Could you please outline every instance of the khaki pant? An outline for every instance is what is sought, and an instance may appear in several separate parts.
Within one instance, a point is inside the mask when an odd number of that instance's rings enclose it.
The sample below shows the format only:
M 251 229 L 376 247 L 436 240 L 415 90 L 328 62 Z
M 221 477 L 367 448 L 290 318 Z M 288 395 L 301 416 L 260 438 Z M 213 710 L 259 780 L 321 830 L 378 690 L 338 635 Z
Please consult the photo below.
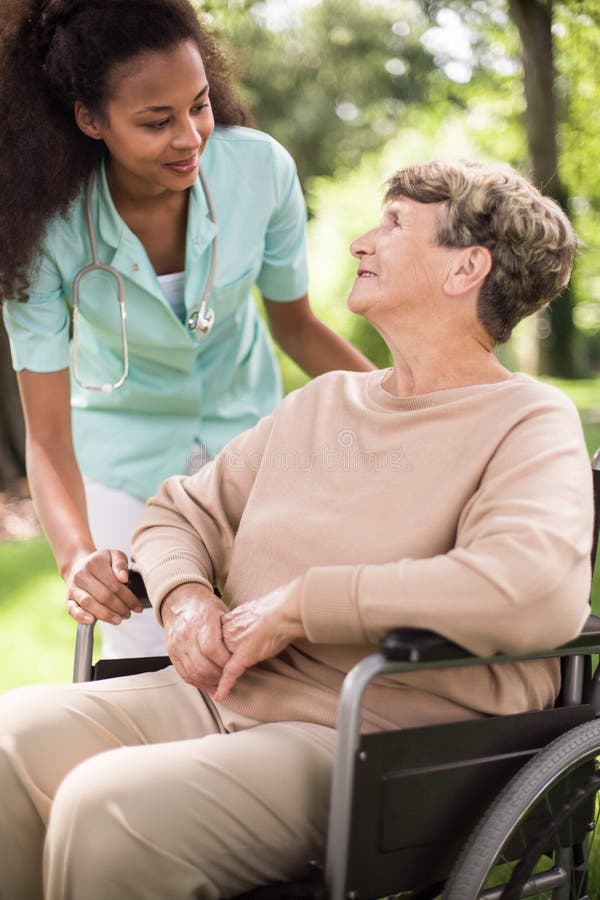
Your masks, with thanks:
M 0 697 L 0 900 L 167 900 L 230 897 L 257 884 L 303 876 L 309 859 L 322 856 L 336 731 L 324 726 L 296 722 L 263 724 L 229 712 L 184 683 L 171 668 L 160 672 L 87 684 L 22 688 Z

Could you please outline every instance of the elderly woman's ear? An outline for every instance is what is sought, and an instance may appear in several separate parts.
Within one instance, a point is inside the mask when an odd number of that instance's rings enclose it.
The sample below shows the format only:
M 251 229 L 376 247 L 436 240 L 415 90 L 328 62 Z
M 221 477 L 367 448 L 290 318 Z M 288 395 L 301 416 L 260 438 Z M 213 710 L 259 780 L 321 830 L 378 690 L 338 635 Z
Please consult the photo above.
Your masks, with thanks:
M 487 248 L 476 245 L 463 248 L 456 248 L 451 260 L 442 290 L 449 296 L 459 296 L 475 291 L 479 291 L 492 267 L 492 259 L 491 254 Z

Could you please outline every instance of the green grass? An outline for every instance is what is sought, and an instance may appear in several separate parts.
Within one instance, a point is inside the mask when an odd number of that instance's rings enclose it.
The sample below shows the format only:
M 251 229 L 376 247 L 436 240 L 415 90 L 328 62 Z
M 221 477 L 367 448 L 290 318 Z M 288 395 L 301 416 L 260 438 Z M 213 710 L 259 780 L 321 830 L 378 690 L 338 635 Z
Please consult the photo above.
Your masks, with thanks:
M 4 542 L 0 544 L 0 693 L 21 684 L 71 680 L 72 675 L 73 653 L 76 624 L 66 613 L 64 603 L 64 586 L 57 572 L 51 551 L 43 539 L 16 542 Z
M 0 543 L 0 693 L 22 684 L 71 680 L 76 623 L 66 614 L 64 603 L 64 587 L 57 573 L 51 552 L 43 539 Z M 570 382 L 552 381 L 572 397 L 581 414 L 588 448 L 590 455 L 600 444 L 600 378 Z M 593 609 L 600 616 L 600 570 L 595 579 L 593 594 Z M 291 368 L 285 371 L 286 386 L 290 387 L 303 380 L 300 373 Z

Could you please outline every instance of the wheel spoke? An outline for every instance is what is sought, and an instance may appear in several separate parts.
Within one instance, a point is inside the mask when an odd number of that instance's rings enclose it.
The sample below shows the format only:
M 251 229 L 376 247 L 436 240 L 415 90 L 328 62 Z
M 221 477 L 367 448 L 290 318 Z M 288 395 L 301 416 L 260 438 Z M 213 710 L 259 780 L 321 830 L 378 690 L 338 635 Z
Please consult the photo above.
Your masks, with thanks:
M 542 751 L 521 769 L 488 810 L 457 862 L 444 891 L 443 900 L 462 900 L 466 898 L 488 900 L 519 900 L 526 897 L 535 897 L 539 900 L 600 900 L 600 847 L 593 846 L 598 827 L 599 806 L 595 799 L 600 787 L 600 775 L 594 764 L 600 749 L 600 721 L 592 720 L 560 737 Z

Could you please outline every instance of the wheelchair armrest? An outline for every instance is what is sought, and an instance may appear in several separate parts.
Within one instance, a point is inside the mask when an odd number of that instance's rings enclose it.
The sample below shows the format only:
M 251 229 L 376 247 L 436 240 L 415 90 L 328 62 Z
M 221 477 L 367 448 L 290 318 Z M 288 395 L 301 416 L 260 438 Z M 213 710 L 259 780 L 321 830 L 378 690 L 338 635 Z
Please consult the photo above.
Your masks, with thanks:
M 418 628 L 402 627 L 388 632 L 381 641 L 379 650 L 389 662 L 434 662 L 448 660 L 473 659 L 475 655 L 433 631 Z M 556 656 L 567 655 L 560 651 L 576 648 L 589 652 L 600 642 L 600 617 L 590 615 L 578 636 L 556 650 Z
M 412 662 L 437 661 L 473 656 L 468 651 L 433 631 L 418 628 L 402 627 L 388 632 L 381 641 L 380 650 L 386 660 Z
M 600 637 L 600 617 L 590 614 L 580 633 L 580 636 L 595 637 Z

